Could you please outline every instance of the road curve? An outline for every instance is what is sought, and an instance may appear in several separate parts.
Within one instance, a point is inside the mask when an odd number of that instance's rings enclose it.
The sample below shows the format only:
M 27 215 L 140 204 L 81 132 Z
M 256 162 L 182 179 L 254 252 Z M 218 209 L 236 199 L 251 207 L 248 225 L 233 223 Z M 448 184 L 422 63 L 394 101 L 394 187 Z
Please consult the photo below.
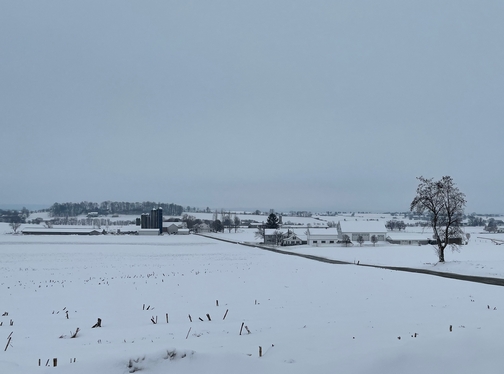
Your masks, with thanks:
M 459 280 L 492 285 L 499 286 L 504 286 L 504 279 L 502 278 L 485 277 L 468 275 L 453 273 L 449 273 L 416 268 L 389 266 L 365 264 L 356 264 L 349 262 L 335 260 L 313 255 L 289 252 L 287 251 L 258 244 L 241 242 L 224 239 L 202 234 L 197 234 L 212 239 L 221 241 L 260 249 L 281 254 L 295 256 L 326 263 L 345 265 L 351 265 L 383 269 L 413 273 L 424 274 L 441 277 Z

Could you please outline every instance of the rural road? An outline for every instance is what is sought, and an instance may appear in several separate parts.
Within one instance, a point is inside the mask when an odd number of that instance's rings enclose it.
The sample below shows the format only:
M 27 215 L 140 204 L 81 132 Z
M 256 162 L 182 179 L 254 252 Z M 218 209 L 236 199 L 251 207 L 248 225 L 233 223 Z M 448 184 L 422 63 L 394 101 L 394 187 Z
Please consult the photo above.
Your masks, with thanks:
M 350 265 L 383 269 L 429 275 L 447 278 L 478 283 L 500 286 L 504 286 L 504 279 L 502 278 L 485 277 L 451 273 L 441 272 L 424 269 L 404 267 L 400 267 L 368 264 L 356 264 L 349 262 L 334 260 L 318 256 L 290 252 L 275 248 L 264 246 L 259 244 L 239 242 L 200 234 L 197 234 L 208 238 L 234 244 L 242 245 L 254 248 L 257 248 L 286 255 L 296 256 L 316 261 L 333 264 Z

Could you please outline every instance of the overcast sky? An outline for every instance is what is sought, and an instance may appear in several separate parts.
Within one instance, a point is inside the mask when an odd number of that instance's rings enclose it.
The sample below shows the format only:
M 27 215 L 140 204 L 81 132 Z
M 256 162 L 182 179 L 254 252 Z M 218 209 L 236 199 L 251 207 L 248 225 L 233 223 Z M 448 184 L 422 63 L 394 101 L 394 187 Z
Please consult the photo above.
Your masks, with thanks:
M 69 201 L 156 201 L 201 207 L 333 211 L 406 211 L 415 194 L 418 176 L 439 178 L 449 174 L 467 196 L 467 212 L 504 213 L 504 72 L 504 1 L 295 1 L 166 1 L 61 1 L 0 1 L 0 204 L 48 204 Z

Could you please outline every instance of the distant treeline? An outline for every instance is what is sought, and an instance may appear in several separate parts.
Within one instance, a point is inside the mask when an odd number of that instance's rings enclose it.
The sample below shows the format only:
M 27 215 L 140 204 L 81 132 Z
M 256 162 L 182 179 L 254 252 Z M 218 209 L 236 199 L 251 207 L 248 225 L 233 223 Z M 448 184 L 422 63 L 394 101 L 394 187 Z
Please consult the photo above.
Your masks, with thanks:
M 96 212 L 100 215 L 119 214 L 139 215 L 143 213 L 149 213 L 151 209 L 161 207 L 163 210 L 163 215 L 177 216 L 181 215 L 183 211 L 183 207 L 172 203 L 168 204 L 167 203 L 149 202 L 118 202 L 106 201 L 101 203 L 87 202 L 73 203 L 69 202 L 65 203 L 55 203 L 48 209 L 50 216 L 55 217 L 74 217 L 80 215 Z
M 26 219 L 29 215 L 29 210 L 24 207 L 21 211 L 15 210 L 4 210 L 0 209 L 0 222 L 15 223 L 25 223 Z

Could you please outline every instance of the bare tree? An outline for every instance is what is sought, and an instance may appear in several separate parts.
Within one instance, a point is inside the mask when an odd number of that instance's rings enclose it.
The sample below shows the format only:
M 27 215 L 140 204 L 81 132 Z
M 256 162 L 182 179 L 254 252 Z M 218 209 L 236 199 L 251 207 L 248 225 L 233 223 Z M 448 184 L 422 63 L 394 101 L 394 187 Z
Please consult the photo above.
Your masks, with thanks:
M 349 236 L 345 234 L 344 236 L 343 234 L 343 238 L 342 241 L 345 245 L 345 247 L 348 247 L 349 244 L 351 244 L 351 241 Z
M 20 222 L 11 222 L 9 225 L 13 230 L 14 233 L 17 233 L 18 228 L 22 225 L 21 224 Z
M 258 227 L 258 229 L 255 233 L 255 238 L 264 240 L 265 234 L 265 229 L 262 225 L 261 227 Z
M 357 243 L 358 242 L 361 247 L 364 242 L 364 239 L 362 235 L 359 235 L 357 239 Z
M 236 232 L 239 227 L 241 223 L 241 221 L 239 217 L 235 215 L 234 216 L 233 221 L 235 233 L 236 233 Z
M 463 232 L 461 226 L 465 204 L 466 204 L 465 194 L 459 191 L 450 176 L 444 176 L 438 181 L 421 177 L 417 178 L 420 182 L 417 188 L 416 195 L 410 206 L 410 210 L 422 214 L 427 213 L 430 217 L 430 225 L 433 230 L 436 243 L 436 252 L 438 256 L 439 262 L 445 262 L 444 251 L 449 244 L 454 249 L 458 249 L 457 245 L 454 240 L 460 240 L 463 236 Z
M 284 238 L 284 233 L 278 230 L 276 230 L 274 231 L 275 245 L 281 245 Z
M 372 235 L 371 237 L 371 241 L 373 244 L 374 247 L 375 245 L 378 241 L 378 237 L 376 235 Z
M 230 233 L 233 227 L 233 221 L 231 217 L 230 213 L 225 213 L 227 214 L 224 214 L 222 223 L 223 223 L 224 228 L 227 228 L 229 233 Z

